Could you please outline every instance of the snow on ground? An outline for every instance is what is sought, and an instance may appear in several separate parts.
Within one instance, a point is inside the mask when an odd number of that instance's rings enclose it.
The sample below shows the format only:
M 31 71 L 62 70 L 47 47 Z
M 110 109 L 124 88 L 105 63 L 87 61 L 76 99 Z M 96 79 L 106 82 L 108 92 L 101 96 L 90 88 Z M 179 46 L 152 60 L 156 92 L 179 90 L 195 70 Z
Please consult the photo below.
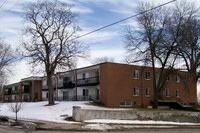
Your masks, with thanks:
M 96 130 L 105 131 L 111 129 L 116 129 L 110 125 L 104 124 L 88 124 L 86 125 L 85 125 L 81 128 L 85 129 L 89 129 Z
M 145 120 L 146 121 L 138 120 L 117 120 L 101 119 L 94 119 L 92 120 L 86 120 L 83 122 L 89 123 L 93 123 L 108 124 L 128 124 L 143 125 L 200 125 L 200 123 L 185 123 L 171 122 L 163 121 L 159 121 Z
M 45 106 L 49 103 L 47 101 L 43 101 L 41 102 L 31 102 L 23 103 L 23 107 L 18 113 L 18 118 L 21 119 L 37 121 L 48 121 L 60 123 L 71 123 L 64 120 L 65 117 L 61 117 L 64 116 L 72 116 L 72 110 L 73 106 L 81 106 L 81 108 L 94 109 L 112 110 L 113 109 L 109 108 L 94 106 L 87 104 L 90 102 L 86 101 L 68 101 L 56 102 L 56 105 L 52 106 Z M 190 123 L 178 123 L 174 122 L 154 121 L 149 121 L 129 120 L 114 120 L 102 119 L 99 119 L 95 120 L 88 120 L 83 122 L 85 122 L 89 124 L 85 125 L 85 128 L 104 129 L 108 129 L 112 128 L 109 124 L 124 124 L 130 125 L 128 124 L 143 125 L 170 125 L 200 125 L 200 124 Z M 6 116 L 10 117 L 15 118 L 15 113 L 11 112 L 9 106 L 10 103 L 0 103 L 0 116 Z M 121 110 L 123 109 L 119 109 L 117 110 Z
M 148 120 L 144 121 L 134 120 L 118 120 L 100 119 L 95 119 L 91 120 L 86 120 L 83 122 L 88 123 L 81 128 L 86 129 L 88 129 L 104 131 L 115 129 L 127 129 L 146 128 L 176 128 L 180 126 L 199 126 L 200 124 L 200 123 L 182 123 L 174 122 L 158 121 L 154 121 Z
M 69 101 L 71 102 L 66 101 L 60 102 L 56 102 L 56 105 L 52 106 L 44 106 L 48 104 L 47 101 L 42 101 L 44 102 L 31 102 L 23 103 L 23 107 L 18 113 L 18 118 L 22 119 L 35 120 L 40 121 L 38 120 L 47 121 L 57 122 L 62 123 L 67 121 L 62 120 L 65 118 L 60 116 L 63 115 L 73 116 L 72 115 L 72 110 L 73 106 L 81 106 L 93 108 L 89 106 L 91 105 L 85 105 L 90 102 L 79 102 Z M 10 103 L 0 103 L 0 116 L 6 116 L 15 118 L 15 113 L 11 112 L 9 106 Z

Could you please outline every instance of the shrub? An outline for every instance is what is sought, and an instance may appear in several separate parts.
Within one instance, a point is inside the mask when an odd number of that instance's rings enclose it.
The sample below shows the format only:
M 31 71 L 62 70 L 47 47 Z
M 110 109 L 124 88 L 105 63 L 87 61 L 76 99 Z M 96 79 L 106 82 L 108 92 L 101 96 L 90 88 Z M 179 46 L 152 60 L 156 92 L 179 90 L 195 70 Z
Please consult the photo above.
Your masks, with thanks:
M 3 122 L 8 122 L 9 120 L 9 118 L 5 116 L 0 116 L 0 121 Z

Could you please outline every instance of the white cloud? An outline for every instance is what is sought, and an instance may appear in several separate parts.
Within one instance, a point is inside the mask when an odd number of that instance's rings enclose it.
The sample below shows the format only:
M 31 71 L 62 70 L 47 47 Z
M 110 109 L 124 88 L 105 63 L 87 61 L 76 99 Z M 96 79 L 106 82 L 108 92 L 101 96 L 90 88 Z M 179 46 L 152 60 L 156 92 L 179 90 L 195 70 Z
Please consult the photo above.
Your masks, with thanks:
M 31 76 L 32 76 L 29 70 L 29 66 L 28 66 L 26 61 L 24 60 L 25 61 L 21 61 L 14 64 L 11 70 L 12 72 L 11 74 L 10 72 L 9 78 L 10 76 L 9 81 L 9 83 L 13 83 L 18 82 L 23 78 L 25 78 Z
M 126 51 L 122 48 L 116 47 L 118 48 L 107 49 L 109 48 L 99 49 L 91 50 L 90 58 L 84 59 L 79 59 L 78 65 L 79 69 L 80 67 L 84 67 L 87 66 L 92 65 L 92 61 L 96 58 L 104 57 L 106 56 L 114 59 L 116 63 L 117 62 L 120 63 L 123 59 Z
M 78 4 L 74 4 L 76 5 L 72 8 L 72 11 L 83 14 L 93 13 L 93 10 L 87 7 L 81 5 L 77 3 Z
M 81 37 L 80 40 L 81 41 L 89 43 L 93 43 L 100 42 L 113 39 L 114 38 L 120 35 L 119 34 L 118 32 L 110 31 L 99 31 L 95 32 L 91 34 Z M 92 31 L 94 30 L 83 30 L 85 31 L 81 31 L 80 34 L 81 35 L 83 35 Z

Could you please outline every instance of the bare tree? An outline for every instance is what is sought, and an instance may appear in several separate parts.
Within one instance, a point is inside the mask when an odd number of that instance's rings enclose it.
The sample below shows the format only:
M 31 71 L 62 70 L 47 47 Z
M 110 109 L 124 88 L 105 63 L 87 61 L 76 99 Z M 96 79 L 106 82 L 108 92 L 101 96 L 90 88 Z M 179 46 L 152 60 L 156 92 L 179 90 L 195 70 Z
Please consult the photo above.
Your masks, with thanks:
M 15 53 L 14 55 L 15 51 L 11 48 L 11 46 L 5 42 L 4 41 L 1 37 L 0 40 L 0 100 L 2 99 L 3 93 L 3 87 L 7 81 L 8 79 L 8 73 L 12 72 L 10 70 L 10 66 L 14 61 L 15 55 L 14 57 Z
M 32 62 L 36 66 L 43 64 L 45 69 L 45 72 L 47 76 L 47 80 L 49 92 L 49 105 L 54 105 L 54 89 L 52 83 L 52 77 L 55 72 L 56 68 L 71 68 L 76 66 L 76 62 L 78 57 L 84 57 L 86 52 L 86 47 L 80 44 L 76 39 L 78 36 L 77 32 L 81 29 L 77 25 L 77 14 L 71 11 L 73 6 L 69 4 L 61 2 L 57 0 L 52 1 L 54 2 L 46 1 L 38 1 L 35 3 L 31 3 L 25 6 L 25 20 L 33 24 L 26 28 L 26 34 L 29 39 L 29 41 L 24 42 L 23 45 L 28 54 L 32 58 Z
M 18 112 L 22 109 L 23 105 L 23 103 L 21 102 L 16 101 L 18 102 L 13 102 L 9 103 L 9 105 L 10 111 L 15 113 L 15 122 L 19 121 L 18 120 Z
M 14 58 L 14 51 L 11 47 L 11 46 L 4 42 L 2 38 L 0 38 L 0 76 L 1 80 L 5 79 L 6 77 L 7 72 L 9 72 L 9 67 L 12 62 L 13 64 Z
M 191 10 L 185 10 L 189 13 L 187 13 L 187 17 L 182 17 L 183 24 L 182 22 L 181 27 L 181 33 L 179 41 L 179 46 L 177 50 L 177 51 L 182 61 L 183 59 L 184 64 L 183 68 L 184 68 L 192 75 L 195 82 L 197 82 L 200 77 L 200 20 L 198 17 L 199 11 L 194 5 L 190 5 Z M 181 16 L 182 14 L 180 13 L 177 15 Z M 184 8 L 188 8 L 188 6 Z
M 181 16 L 177 16 L 178 12 L 175 7 L 161 7 L 144 13 L 137 18 L 138 25 L 135 29 L 129 28 L 128 29 L 125 36 L 125 40 L 126 48 L 129 54 L 128 61 L 133 57 L 132 63 L 138 62 L 142 62 L 146 65 L 151 65 L 153 72 L 152 72 L 154 95 L 154 102 L 153 107 L 156 108 L 158 107 L 158 101 L 161 97 L 162 91 L 165 84 L 169 75 L 176 72 L 176 66 L 178 55 L 175 51 L 178 46 L 178 40 L 180 36 L 181 28 L 182 21 Z M 143 12 L 152 8 L 155 7 L 154 4 L 146 2 L 147 3 L 140 3 L 140 4 L 137 10 L 139 12 Z M 186 7 L 179 7 L 180 11 L 184 12 Z M 192 10 L 190 8 L 186 10 Z
M 0 101 L 2 101 L 4 97 L 4 86 L 7 82 L 7 78 L 1 77 L 0 78 Z
M 94 64 L 98 64 L 106 62 L 114 62 L 114 58 L 105 56 L 104 57 L 96 58 L 91 62 Z

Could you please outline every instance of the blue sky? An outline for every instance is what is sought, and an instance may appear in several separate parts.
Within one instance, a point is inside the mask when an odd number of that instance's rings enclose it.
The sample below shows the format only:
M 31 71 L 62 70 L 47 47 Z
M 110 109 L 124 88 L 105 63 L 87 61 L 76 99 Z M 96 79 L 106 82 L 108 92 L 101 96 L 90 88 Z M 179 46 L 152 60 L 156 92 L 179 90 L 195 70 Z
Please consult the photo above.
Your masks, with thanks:
M 139 1 L 143 0 L 61 0 L 75 5 L 73 11 L 78 12 L 79 14 L 79 25 L 82 30 L 79 34 L 83 34 L 91 31 L 106 25 L 135 14 L 134 11 Z M 135 25 L 135 18 L 133 18 L 128 20 L 90 35 L 80 38 L 81 43 L 90 47 L 90 58 L 84 59 L 79 60 L 78 67 L 81 67 L 91 65 L 91 61 L 95 58 L 101 57 L 105 56 L 115 58 L 115 62 L 121 62 L 125 55 L 125 50 L 123 46 L 123 37 L 125 30 L 126 26 Z M 0 0 L 0 28 L 1 36 L 3 36 L 8 43 L 15 47 L 19 46 L 19 41 L 23 27 L 24 27 L 23 22 L 23 5 L 29 2 L 35 2 L 35 0 Z M 21 79 L 33 75 L 30 72 L 30 66 L 27 65 L 25 60 L 15 64 L 14 70 L 12 74 L 9 82 L 17 82 Z M 171 0 L 159 0 L 159 3 L 163 3 Z M 195 1 L 199 6 L 200 0 L 187 0 L 190 1 Z

